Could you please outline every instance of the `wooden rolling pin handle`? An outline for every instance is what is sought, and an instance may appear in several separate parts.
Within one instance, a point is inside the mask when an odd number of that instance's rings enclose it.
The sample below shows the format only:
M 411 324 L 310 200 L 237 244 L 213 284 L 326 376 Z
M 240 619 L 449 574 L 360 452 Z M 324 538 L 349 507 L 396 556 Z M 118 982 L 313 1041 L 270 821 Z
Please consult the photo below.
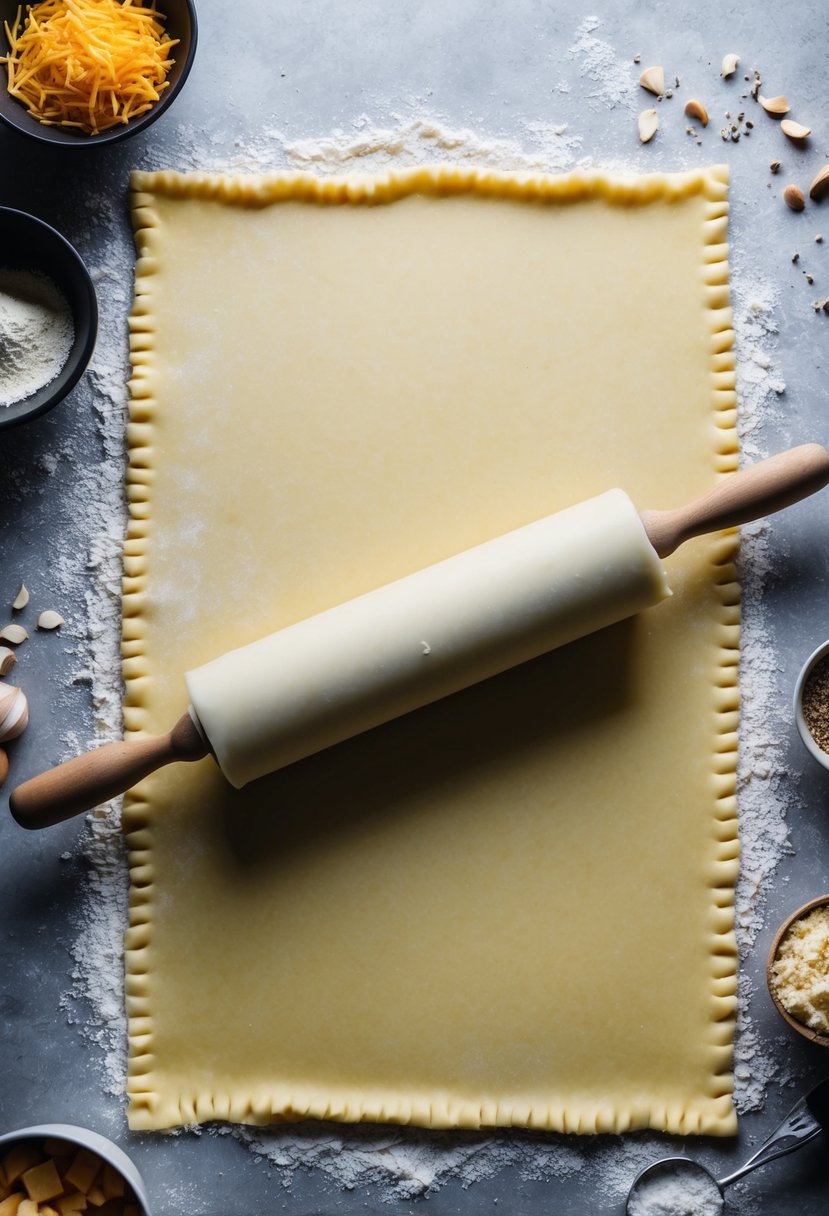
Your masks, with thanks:
M 685 541 L 695 536 L 737 526 L 780 510 L 816 492 L 829 483 L 829 452 L 819 444 L 806 444 L 788 450 L 724 478 L 709 492 L 685 506 L 671 510 L 648 510 L 640 514 L 651 544 L 661 558 L 667 557 Z
M 20 826 L 29 829 L 49 827 L 95 807 L 122 793 L 154 771 L 172 762 L 198 760 L 208 755 L 209 747 L 188 711 L 167 735 L 130 742 L 113 742 L 70 760 L 21 784 L 10 796 L 10 810 Z

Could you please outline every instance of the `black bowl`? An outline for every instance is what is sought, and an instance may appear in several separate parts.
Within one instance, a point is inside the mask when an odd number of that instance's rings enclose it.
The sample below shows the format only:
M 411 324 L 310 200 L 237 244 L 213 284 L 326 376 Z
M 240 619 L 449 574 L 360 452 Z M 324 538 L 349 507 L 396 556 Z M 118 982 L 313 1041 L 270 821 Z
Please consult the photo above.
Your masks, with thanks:
M 143 115 L 96 135 L 90 135 L 57 126 L 44 125 L 35 118 L 22 103 L 8 93 L 6 85 L 6 66 L 0 64 L 0 119 L 15 130 L 40 142 L 67 147 L 86 147 L 117 142 L 133 135 L 149 126 L 172 102 L 182 87 L 189 73 L 195 54 L 197 42 L 197 20 L 193 0 L 159 0 L 158 9 L 166 15 L 166 31 L 180 42 L 173 50 L 174 62 L 168 77 L 169 85 L 163 92 L 159 101 Z M 0 53 L 6 53 L 8 46 L 2 22 L 13 23 L 19 7 L 19 0 L 0 0 Z M 24 3 L 24 12 L 28 5 Z
M 0 429 L 13 426 L 41 415 L 51 409 L 68 394 L 81 377 L 90 359 L 96 341 L 98 314 L 96 294 L 87 268 L 74 248 L 54 229 L 34 216 L 13 209 L 0 207 L 0 269 L 27 270 L 44 275 L 58 287 L 63 294 L 71 311 L 74 325 L 74 338 L 67 360 L 57 377 L 38 391 L 8 406 L 0 406 Z

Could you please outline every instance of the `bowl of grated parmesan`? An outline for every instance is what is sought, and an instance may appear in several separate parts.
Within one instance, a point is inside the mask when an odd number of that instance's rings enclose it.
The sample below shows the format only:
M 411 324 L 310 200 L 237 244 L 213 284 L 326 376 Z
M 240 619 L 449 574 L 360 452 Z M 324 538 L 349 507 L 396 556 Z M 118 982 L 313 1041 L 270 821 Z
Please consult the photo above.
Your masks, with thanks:
M 77 383 L 89 362 L 96 340 L 98 315 L 96 294 L 88 270 L 73 246 L 51 226 L 27 213 L 0 206 L 0 430 L 42 416 L 65 398 Z
M 813 899 L 793 912 L 783 923 L 773 939 L 767 963 L 767 976 L 769 991 L 774 1005 L 790 1027 L 818 1046 L 829 1047 L 829 893 Z
M 30 3 L 0 0 L 0 119 L 15 130 L 42 143 L 71 147 L 114 143 L 145 129 L 167 109 L 182 88 L 193 62 L 198 37 L 194 0 L 34 0 Z

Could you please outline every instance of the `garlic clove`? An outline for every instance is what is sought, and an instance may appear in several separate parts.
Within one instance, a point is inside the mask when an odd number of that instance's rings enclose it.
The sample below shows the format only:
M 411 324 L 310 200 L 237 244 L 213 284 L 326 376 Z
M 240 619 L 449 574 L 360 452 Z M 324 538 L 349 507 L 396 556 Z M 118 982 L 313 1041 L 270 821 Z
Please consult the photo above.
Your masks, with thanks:
M 21 735 L 28 723 L 29 713 L 27 697 L 20 689 L 10 685 L 0 685 L 0 743 L 11 741 Z
M 14 645 L 18 645 L 28 639 L 28 633 L 24 627 L 16 624 L 10 624 L 0 630 L 0 642 L 8 642 Z
M 783 200 L 792 211 L 801 212 L 805 209 L 805 199 L 802 191 L 797 185 L 790 183 L 784 189 L 782 193 Z
M 13 610 L 18 611 L 23 609 L 29 603 L 29 593 L 25 585 L 26 584 L 21 584 L 20 588 L 15 598 L 12 603 Z
M 722 63 L 720 75 L 724 78 L 728 78 L 735 73 L 740 61 L 738 55 L 731 53 L 724 55 Z
M 0 646 L 0 676 L 5 676 L 11 669 L 17 661 L 15 653 L 9 648 L 4 646 Z
M 704 127 L 707 127 L 709 120 L 708 112 L 703 104 L 697 99 L 691 99 L 685 104 L 684 113 L 686 117 L 700 121 Z
M 646 89 L 657 96 L 662 96 L 665 92 L 665 78 L 663 66 L 653 66 L 645 69 L 640 76 L 640 86 Z
M 639 138 L 642 143 L 646 143 L 650 141 L 657 131 L 659 124 L 657 110 L 652 108 L 641 112 L 638 118 L 638 122 Z
M 3 748 L 0 748 L 0 787 L 2 786 L 8 774 L 9 768 L 9 762 L 7 754 Z
M 39 629 L 44 630 L 53 630 L 65 624 L 64 619 L 56 612 L 52 610 L 46 610 L 39 615 L 37 624 Z
M 780 116 L 789 112 L 790 108 L 789 102 L 785 96 L 780 95 L 770 98 L 759 95 L 758 100 L 766 112 L 774 116 Z
M 829 165 L 825 165 L 816 175 L 810 185 L 809 190 L 809 195 L 814 201 L 819 202 L 829 193 Z
M 796 141 L 805 140 L 811 133 L 811 129 L 799 123 L 785 119 L 781 123 L 781 129 L 786 136 Z

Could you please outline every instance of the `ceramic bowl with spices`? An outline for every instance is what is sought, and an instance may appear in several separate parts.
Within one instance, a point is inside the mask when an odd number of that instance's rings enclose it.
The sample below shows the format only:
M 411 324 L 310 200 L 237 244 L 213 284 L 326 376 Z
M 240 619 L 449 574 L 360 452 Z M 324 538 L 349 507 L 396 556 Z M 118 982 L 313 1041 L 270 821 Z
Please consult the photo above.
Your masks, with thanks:
M 62 1124 L 44 1124 L 0 1135 L 0 1202 L 7 1203 L 9 1211 L 23 1210 L 23 1203 L 28 1203 L 27 1211 L 64 1213 L 68 1216 L 79 1216 L 83 1212 L 105 1212 L 110 1216 L 150 1216 L 150 1209 L 144 1182 L 134 1163 L 117 1145 L 103 1136 L 85 1128 Z
M 20 133 L 42 143 L 74 148 L 118 142 L 147 128 L 174 102 L 191 69 L 197 45 L 197 23 L 194 0 L 135 0 L 127 6 L 119 0 L 72 0 L 71 9 L 68 0 L 35 0 L 21 5 L 18 0 L 0 0 L 0 119 Z M 107 48 L 104 57 L 96 52 L 96 48 Z
M 58 231 L 32 215 L 9 208 L 0 208 L 0 430 L 41 416 L 64 399 L 78 381 L 89 361 L 96 341 L 98 314 L 96 295 L 89 272 L 77 252 Z
M 825 768 L 829 770 L 829 639 L 814 650 L 802 667 L 796 683 L 794 694 L 794 711 L 796 724 L 803 743 L 812 756 Z
M 790 1027 L 817 1045 L 829 1047 L 829 893 L 815 898 L 799 908 L 784 921 L 772 942 L 767 963 L 767 978 L 770 995 L 778 1011 Z

